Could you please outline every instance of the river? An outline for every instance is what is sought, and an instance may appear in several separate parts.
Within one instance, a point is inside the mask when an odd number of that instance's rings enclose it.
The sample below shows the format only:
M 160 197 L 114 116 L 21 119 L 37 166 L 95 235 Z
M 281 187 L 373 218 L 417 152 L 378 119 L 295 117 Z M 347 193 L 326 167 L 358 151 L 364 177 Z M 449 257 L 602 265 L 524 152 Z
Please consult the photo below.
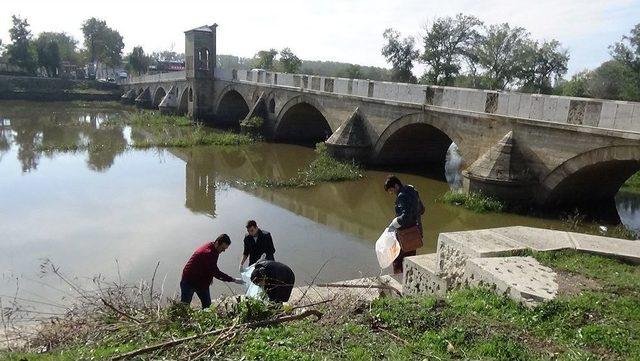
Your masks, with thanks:
M 72 296 L 71 289 L 49 273 L 41 273 L 40 265 L 48 259 L 78 284 L 90 289 L 95 276 L 108 280 L 121 279 L 126 282 L 150 280 L 157 263 L 156 288 L 162 284 L 166 296 L 176 295 L 182 267 L 196 247 L 222 233 L 229 233 L 233 242 L 229 250 L 220 257 L 219 267 L 235 277 L 241 252 L 246 220 L 253 219 L 272 233 L 277 251 L 275 257 L 294 268 L 298 285 L 315 281 L 333 281 L 376 275 L 379 271 L 373 249 L 374 242 L 393 216 L 393 200 L 382 188 L 387 171 L 366 171 L 364 180 L 350 182 L 323 184 L 311 188 L 269 189 L 242 186 L 242 182 L 261 177 L 285 178 L 293 175 L 314 157 L 313 149 L 293 145 L 264 143 L 241 147 L 201 147 L 162 149 L 132 149 L 126 146 L 136 134 L 128 127 L 100 127 L 105 120 L 126 115 L 132 108 L 97 103 L 82 107 L 68 103 L 0 102 L 0 256 L 1 270 L 0 297 L 19 295 L 30 300 L 49 300 Z M 444 176 L 440 181 L 414 173 L 395 173 L 405 182 L 417 186 L 427 210 L 423 219 L 426 233 L 424 253 L 433 252 L 439 232 L 517 225 L 561 229 L 567 225 L 563 221 L 510 214 L 479 214 L 435 201 L 450 188 Z M 626 193 L 618 196 L 618 211 L 624 223 L 636 232 L 640 227 L 640 197 Z M 111 145 L 73 151 L 49 151 L 47 145 L 90 143 Z M 217 295 L 239 292 L 240 288 L 214 281 L 212 292 Z

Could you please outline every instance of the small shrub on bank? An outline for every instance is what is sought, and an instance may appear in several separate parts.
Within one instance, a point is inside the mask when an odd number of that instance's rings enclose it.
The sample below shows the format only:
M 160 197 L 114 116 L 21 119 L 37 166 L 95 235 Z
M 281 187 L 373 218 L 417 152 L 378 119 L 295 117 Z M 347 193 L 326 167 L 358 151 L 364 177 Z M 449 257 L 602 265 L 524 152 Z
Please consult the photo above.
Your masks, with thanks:
M 164 115 L 154 111 L 139 111 L 129 115 L 129 117 L 124 119 L 125 123 L 129 125 L 146 126 L 146 127 L 163 126 L 167 125 L 181 127 L 193 125 L 193 121 L 189 118 L 185 116 L 169 115 Z
M 480 193 L 473 192 L 469 193 L 464 193 L 452 191 L 447 191 L 440 199 L 441 202 L 457 206 L 461 206 L 467 209 L 478 213 L 495 212 L 500 212 L 504 210 L 504 204 L 498 200 Z
M 242 133 L 249 135 L 253 137 L 260 137 L 263 135 L 264 119 L 258 116 L 254 116 L 241 123 L 241 129 Z

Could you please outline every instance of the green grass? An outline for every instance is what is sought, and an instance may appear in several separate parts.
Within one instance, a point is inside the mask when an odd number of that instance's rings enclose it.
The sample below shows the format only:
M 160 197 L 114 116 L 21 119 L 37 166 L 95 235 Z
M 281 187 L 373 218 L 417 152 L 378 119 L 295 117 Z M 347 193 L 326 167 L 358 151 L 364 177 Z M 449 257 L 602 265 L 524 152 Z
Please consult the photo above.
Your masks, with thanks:
M 636 191 L 640 192 L 640 172 L 639 172 L 637 173 L 636 173 L 627 180 L 624 184 L 622 188 L 626 190 Z
M 132 147 L 137 148 L 164 147 L 185 147 L 205 145 L 228 146 L 236 146 L 252 144 L 255 140 L 249 136 L 243 134 L 239 134 L 231 132 L 207 129 L 200 125 L 176 132 L 161 131 L 155 132 L 152 136 L 134 140 Z
M 527 252 L 546 266 L 586 277 L 602 286 L 560 297 L 530 310 L 485 288 L 463 289 L 451 292 L 442 300 L 421 296 L 398 298 L 381 298 L 343 317 L 314 323 L 308 319 L 278 326 L 247 330 L 223 346 L 215 348 L 208 356 L 221 359 L 267 360 L 448 360 L 461 359 L 508 360 L 639 360 L 640 353 L 640 267 L 598 256 L 569 251 L 537 253 Z M 202 330 L 217 328 L 237 322 L 246 322 L 268 318 L 278 309 L 255 301 L 243 302 L 226 312 L 194 311 L 177 305 L 162 310 L 160 320 L 146 324 L 144 328 L 123 322 L 100 338 L 88 331 L 89 342 L 81 337 L 44 354 L 7 353 L 0 358 L 12 360 L 67 360 L 108 357 L 160 341 L 196 334 Z M 209 338 L 147 356 L 143 359 L 175 358 L 186 353 L 206 348 L 214 338 Z M 104 323 L 113 324 L 114 318 L 104 319 Z
M 461 207 L 478 213 L 495 212 L 501 212 L 504 208 L 504 204 L 498 200 L 480 193 L 464 193 L 452 191 L 447 191 L 439 200 L 440 202 Z
M 316 157 L 308 166 L 298 171 L 296 176 L 282 180 L 266 178 L 258 178 L 253 182 L 256 186 L 276 188 L 309 187 L 325 182 L 338 182 L 356 180 L 364 176 L 361 168 L 354 163 L 343 162 L 335 159 L 328 154 L 325 143 L 318 143 L 316 146 Z
M 164 115 L 156 111 L 143 110 L 129 114 L 129 116 L 123 119 L 127 125 L 133 125 L 149 127 L 160 126 L 174 126 L 181 127 L 190 126 L 194 124 L 193 120 L 185 116 L 169 115 Z

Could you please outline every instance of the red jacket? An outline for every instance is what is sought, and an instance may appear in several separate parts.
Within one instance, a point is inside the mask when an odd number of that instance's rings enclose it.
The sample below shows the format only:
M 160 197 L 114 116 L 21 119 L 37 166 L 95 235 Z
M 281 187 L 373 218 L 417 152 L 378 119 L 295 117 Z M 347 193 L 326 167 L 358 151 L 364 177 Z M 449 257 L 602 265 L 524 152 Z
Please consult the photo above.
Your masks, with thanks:
M 235 279 L 219 270 L 217 264 L 219 253 L 214 249 L 213 242 L 210 242 L 198 248 L 190 258 L 183 269 L 182 280 L 189 284 L 192 287 L 197 289 L 208 288 L 212 281 L 213 277 L 225 282 L 230 282 Z

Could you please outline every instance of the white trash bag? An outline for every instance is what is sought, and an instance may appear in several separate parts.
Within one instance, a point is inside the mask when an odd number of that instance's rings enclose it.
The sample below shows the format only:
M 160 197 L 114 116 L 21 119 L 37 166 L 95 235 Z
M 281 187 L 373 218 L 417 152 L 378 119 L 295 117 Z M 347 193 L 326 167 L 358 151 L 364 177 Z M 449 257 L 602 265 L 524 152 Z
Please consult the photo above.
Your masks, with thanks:
M 255 264 L 243 269 L 241 273 L 241 277 L 245 284 L 246 289 L 245 294 L 248 297 L 259 299 L 261 298 L 261 294 L 262 290 L 259 286 L 251 282 L 251 275 L 255 268 Z
M 380 267 L 384 269 L 390 266 L 400 253 L 400 245 L 396 238 L 395 232 L 391 232 L 387 230 L 385 230 L 376 242 L 375 247 L 376 254 Z

